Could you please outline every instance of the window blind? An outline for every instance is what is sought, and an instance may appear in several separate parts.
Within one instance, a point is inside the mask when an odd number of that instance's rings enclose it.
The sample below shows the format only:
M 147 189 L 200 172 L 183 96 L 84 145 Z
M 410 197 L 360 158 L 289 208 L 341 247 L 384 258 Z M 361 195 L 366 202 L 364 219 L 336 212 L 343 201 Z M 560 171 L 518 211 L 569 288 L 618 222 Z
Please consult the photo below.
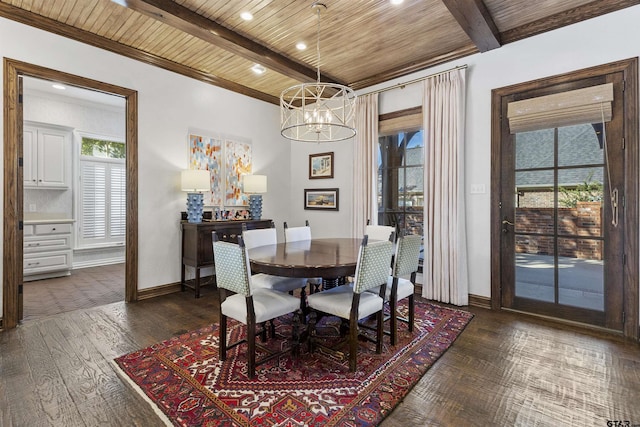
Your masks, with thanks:
M 608 83 L 601 85 L 595 86 L 512 102 L 508 104 L 507 116 L 509 121 L 510 134 L 588 123 L 598 123 L 610 121 L 612 117 L 613 83 Z
M 381 115 L 379 117 L 378 132 L 379 136 L 393 135 L 399 132 L 403 132 L 416 131 L 421 129 L 423 125 L 422 112 L 422 107 L 418 107 Z
M 126 178 L 124 162 L 97 160 L 81 160 L 80 165 L 81 174 L 80 183 L 80 198 L 81 202 L 79 232 L 79 246 L 83 246 L 118 242 L 124 242 L 126 219 Z

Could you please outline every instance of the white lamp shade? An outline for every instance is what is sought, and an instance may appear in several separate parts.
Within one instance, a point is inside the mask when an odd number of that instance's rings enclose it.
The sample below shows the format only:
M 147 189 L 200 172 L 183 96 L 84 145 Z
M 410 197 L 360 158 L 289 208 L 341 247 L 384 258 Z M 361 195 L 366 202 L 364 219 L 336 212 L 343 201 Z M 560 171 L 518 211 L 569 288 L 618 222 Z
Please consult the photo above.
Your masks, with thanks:
M 207 170 L 183 170 L 181 174 L 181 183 L 182 191 L 194 192 L 205 191 L 210 189 L 210 172 Z
M 252 194 L 267 193 L 267 176 L 263 175 L 243 175 L 243 189 L 244 193 Z

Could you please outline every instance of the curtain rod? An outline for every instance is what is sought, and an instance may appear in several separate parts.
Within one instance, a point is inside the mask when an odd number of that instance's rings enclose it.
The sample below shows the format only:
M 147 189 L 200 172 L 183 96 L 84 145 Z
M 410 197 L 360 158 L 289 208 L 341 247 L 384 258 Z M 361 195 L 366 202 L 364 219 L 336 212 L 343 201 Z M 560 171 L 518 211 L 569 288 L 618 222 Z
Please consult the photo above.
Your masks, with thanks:
M 407 85 L 423 81 L 429 78 L 450 72 L 451 71 L 462 69 L 465 69 L 469 66 L 466 64 L 464 65 L 458 66 L 445 70 L 412 80 L 405 82 L 396 84 L 392 86 L 360 94 L 358 95 L 364 95 L 375 94 L 380 93 L 399 88 L 403 88 Z

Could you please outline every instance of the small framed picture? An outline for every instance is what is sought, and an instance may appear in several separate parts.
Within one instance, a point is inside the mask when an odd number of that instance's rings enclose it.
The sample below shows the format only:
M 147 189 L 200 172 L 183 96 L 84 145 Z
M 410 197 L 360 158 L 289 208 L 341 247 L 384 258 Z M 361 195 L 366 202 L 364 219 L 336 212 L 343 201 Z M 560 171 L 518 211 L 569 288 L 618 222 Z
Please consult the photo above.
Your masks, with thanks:
M 334 152 L 329 152 L 325 153 L 321 153 L 313 154 L 309 155 L 309 179 L 319 179 L 334 178 L 334 167 L 333 162 L 334 156 Z
M 339 207 L 339 188 L 332 188 L 328 189 L 304 189 L 304 209 L 311 210 L 327 210 L 338 211 Z

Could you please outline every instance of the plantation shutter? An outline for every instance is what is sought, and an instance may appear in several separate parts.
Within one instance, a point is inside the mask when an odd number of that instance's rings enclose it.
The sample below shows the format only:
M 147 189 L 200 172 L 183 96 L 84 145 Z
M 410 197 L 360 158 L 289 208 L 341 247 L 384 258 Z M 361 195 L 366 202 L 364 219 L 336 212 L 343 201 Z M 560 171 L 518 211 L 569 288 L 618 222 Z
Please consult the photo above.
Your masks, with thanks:
M 125 234 L 126 218 L 126 179 L 125 168 L 123 164 L 111 164 L 110 175 L 110 201 L 111 205 L 109 227 L 110 225 L 110 233 L 111 237 L 120 237 L 124 238 Z
M 107 185 L 107 165 L 91 161 L 81 161 L 81 207 L 82 205 L 81 217 L 80 236 L 81 240 L 105 238 L 107 232 L 106 215 L 107 195 L 106 191 Z
M 126 175 L 124 162 L 106 161 L 102 159 L 90 160 L 83 159 L 80 163 L 81 167 L 80 190 L 81 214 L 79 232 L 79 245 L 81 246 L 119 242 L 124 242 L 126 226 Z
M 507 114 L 509 122 L 510 134 L 588 123 L 599 123 L 610 121 L 612 117 L 613 83 L 608 83 L 600 85 L 512 102 L 508 104 Z

